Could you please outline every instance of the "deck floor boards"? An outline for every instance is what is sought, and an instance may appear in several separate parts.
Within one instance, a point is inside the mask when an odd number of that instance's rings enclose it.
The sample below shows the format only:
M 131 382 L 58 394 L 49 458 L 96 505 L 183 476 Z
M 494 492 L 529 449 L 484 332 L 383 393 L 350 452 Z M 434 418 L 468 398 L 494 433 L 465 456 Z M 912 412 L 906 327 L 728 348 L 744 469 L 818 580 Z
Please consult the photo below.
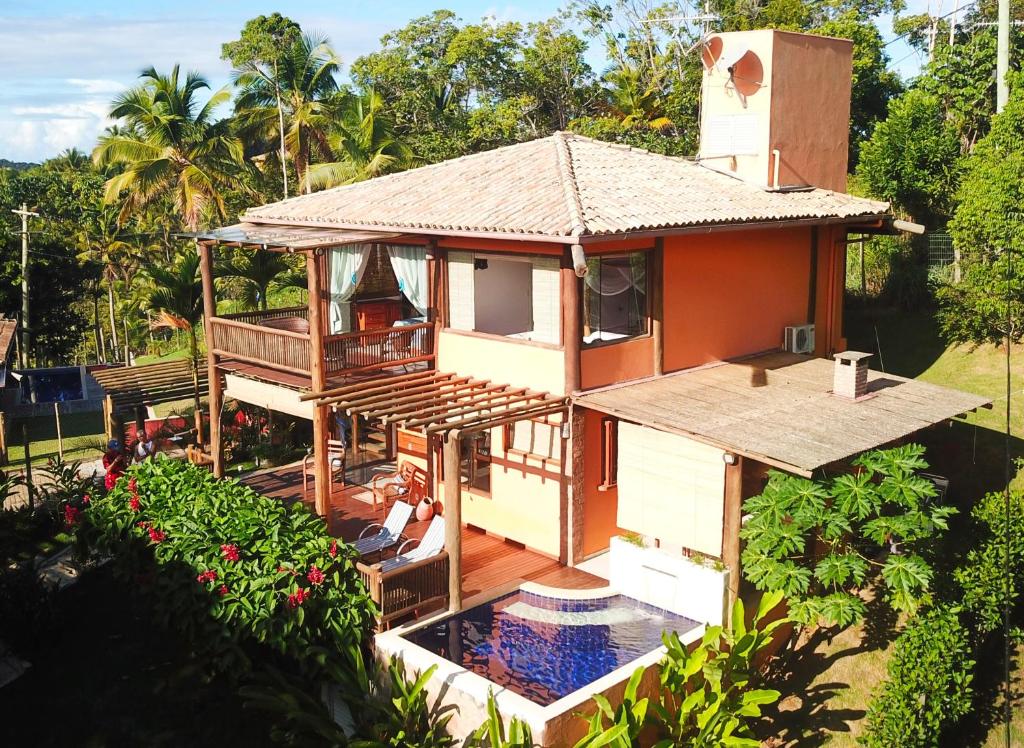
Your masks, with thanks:
M 565 567 L 556 560 L 472 527 L 463 527 L 463 599 L 521 581 L 529 581 L 569 589 L 587 589 L 607 586 L 606 580 L 577 569 Z M 343 488 L 336 484 L 331 500 L 329 532 L 336 537 L 349 541 L 353 540 L 371 523 L 384 521 L 380 505 L 375 509 L 372 504 L 355 497 L 370 490 L 362 485 L 347 485 Z M 263 495 L 288 501 L 301 500 L 312 508 L 313 502 L 313 480 L 310 476 L 308 491 L 303 494 L 301 465 L 289 465 L 247 476 L 241 481 Z M 406 527 L 406 536 L 413 538 L 421 538 L 429 523 L 414 520 Z

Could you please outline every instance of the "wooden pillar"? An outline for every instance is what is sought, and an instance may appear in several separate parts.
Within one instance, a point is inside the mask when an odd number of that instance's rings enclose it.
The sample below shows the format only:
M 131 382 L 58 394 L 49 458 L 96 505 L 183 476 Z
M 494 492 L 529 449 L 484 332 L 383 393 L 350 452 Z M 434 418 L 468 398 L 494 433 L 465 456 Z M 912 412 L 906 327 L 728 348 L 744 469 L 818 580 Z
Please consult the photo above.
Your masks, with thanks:
M 569 500 L 569 558 L 568 565 L 575 566 L 583 560 L 583 541 L 585 492 L 584 483 L 584 455 L 586 410 L 574 405 L 570 410 L 571 464 L 571 480 Z
M 447 439 L 443 441 L 444 500 L 445 536 L 445 548 L 449 557 L 449 606 L 452 613 L 462 609 L 461 530 L 461 440 L 458 430 L 448 433 Z
M 435 257 L 435 273 L 436 281 L 435 300 L 437 307 L 437 325 L 438 331 L 449 326 L 450 313 L 449 304 L 448 271 L 448 262 L 447 251 L 435 247 L 434 251 Z M 438 340 L 435 336 L 435 351 Z
M 734 455 L 734 463 L 725 465 L 725 482 L 723 540 L 723 561 L 729 572 L 727 599 L 727 612 L 731 612 L 732 606 L 738 597 L 740 581 L 740 539 L 739 534 L 741 526 L 743 493 L 743 456 Z
M 663 327 L 664 313 L 664 261 L 663 238 L 656 238 L 655 247 L 651 255 L 651 332 L 653 344 L 653 370 L 655 377 L 664 374 L 664 331 Z
M 581 348 L 580 309 L 580 283 L 575 271 L 568 246 L 563 254 L 560 271 L 561 278 L 560 286 L 562 314 L 562 341 L 565 359 L 565 393 L 570 394 L 580 389 L 580 352 Z
M 204 324 L 207 351 L 208 401 L 210 416 L 210 453 L 212 460 L 213 475 L 218 478 L 223 478 L 224 472 L 221 427 L 221 413 L 223 405 L 223 389 L 217 366 L 217 357 L 214 351 L 216 344 L 214 336 L 212 320 L 217 314 L 212 257 L 212 245 L 208 243 L 199 243 L 198 248 L 199 252 L 203 294 Z M 202 444 L 202 434 L 201 421 L 197 421 L 199 443 Z
M 316 250 L 306 255 L 309 318 L 311 389 L 314 394 L 326 390 L 324 343 L 325 330 L 322 297 L 321 257 L 323 250 Z M 330 522 L 330 468 L 327 446 L 330 410 L 329 406 L 316 405 L 313 415 L 315 511 Z
M 105 433 L 107 441 L 113 439 L 113 415 L 114 409 L 112 397 L 109 394 L 104 397 L 103 413 Z
M 2 411 L 0 411 L 0 466 L 6 466 L 8 462 L 7 429 L 7 423 L 6 414 Z

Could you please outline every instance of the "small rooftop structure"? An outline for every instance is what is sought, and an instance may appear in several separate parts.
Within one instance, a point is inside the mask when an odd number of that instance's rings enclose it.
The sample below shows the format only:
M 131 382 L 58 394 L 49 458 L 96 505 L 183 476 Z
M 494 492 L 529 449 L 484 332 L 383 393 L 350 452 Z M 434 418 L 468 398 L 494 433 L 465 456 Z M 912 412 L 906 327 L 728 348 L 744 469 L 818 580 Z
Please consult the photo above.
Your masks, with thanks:
M 93 372 L 94 377 L 108 396 L 115 411 L 191 398 L 193 394 L 191 363 L 187 358 L 137 366 L 109 368 Z M 199 387 L 201 396 L 208 394 L 208 373 L 205 366 L 199 366 Z
M 992 404 L 988 398 L 876 371 L 867 371 L 867 392 L 875 396 L 855 402 L 833 396 L 833 363 L 827 360 L 789 353 L 769 353 L 731 362 L 721 363 L 575 396 L 576 404 L 658 429 L 673 432 L 807 477 L 817 469 L 838 463 L 862 452 L 883 446 L 926 428 Z M 751 386 L 751 371 L 764 370 L 764 385 Z
M 0 387 L 6 386 L 8 367 L 14 347 L 15 337 L 18 326 L 17 320 L 11 319 L 0 318 Z

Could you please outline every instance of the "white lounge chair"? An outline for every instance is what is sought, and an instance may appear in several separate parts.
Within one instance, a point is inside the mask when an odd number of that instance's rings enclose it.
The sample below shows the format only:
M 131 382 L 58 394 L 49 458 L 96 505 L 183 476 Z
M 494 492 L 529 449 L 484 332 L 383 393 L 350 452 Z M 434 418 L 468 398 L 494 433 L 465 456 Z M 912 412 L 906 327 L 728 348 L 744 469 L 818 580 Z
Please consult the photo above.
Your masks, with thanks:
M 444 518 L 436 515 L 432 520 L 425 534 L 415 547 L 410 550 L 405 550 L 408 545 L 418 542 L 414 539 L 408 540 L 399 548 L 398 554 L 393 558 L 385 560 L 378 564 L 380 573 L 385 574 L 407 565 L 427 559 L 438 554 L 444 549 L 445 537 L 445 525 Z
M 352 545 L 361 557 L 375 553 L 381 553 L 385 550 L 395 545 L 401 540 L 406 540 L 403 532 L 413 513 L 413 507 L 405 501 L 395 501 L 383 524 L 375 523 L 367 526 Z

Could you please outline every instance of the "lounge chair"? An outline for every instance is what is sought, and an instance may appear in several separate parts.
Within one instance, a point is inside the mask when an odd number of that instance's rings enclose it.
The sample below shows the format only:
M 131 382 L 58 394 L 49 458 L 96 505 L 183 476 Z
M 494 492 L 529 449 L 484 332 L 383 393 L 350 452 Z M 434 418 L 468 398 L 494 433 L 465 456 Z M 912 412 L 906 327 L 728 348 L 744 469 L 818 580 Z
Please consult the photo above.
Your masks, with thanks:
M 408 540 L 400 546 L 397 555 L 378 564 L 381 573 L 385 575 L 392 571 L 417 562 L 425 560 L 440 553 L 444 549 L 445 539 L 445 524 L 443 516 L 435 516 L 421 540 L 413 539 Z M 417 544 L 410 550 L 406 550 L 409 544 Z
M 386 513 L 388 509 L 388 501 L 402 497 L 410 491 L 410 479 L 415 469 L 413 464 L 403 460 L 394 472 L 387 473 L 376 476 L 370 483 L 370 487 L 373 499 L 373 505 L 376 509 L 378 499 L 383 504 L 382 511 Z
M 396 501 L 392 507 L 384 523 L 375 523 L 366 527 L 356 541 L 352 544 L 361 557 L 376 553 L 381 553 L 385 550 L 395 545 L 401 540 L 407 540 L 403 532 L 411 517 L 414 510 L 412 506 L 404 501 Z

